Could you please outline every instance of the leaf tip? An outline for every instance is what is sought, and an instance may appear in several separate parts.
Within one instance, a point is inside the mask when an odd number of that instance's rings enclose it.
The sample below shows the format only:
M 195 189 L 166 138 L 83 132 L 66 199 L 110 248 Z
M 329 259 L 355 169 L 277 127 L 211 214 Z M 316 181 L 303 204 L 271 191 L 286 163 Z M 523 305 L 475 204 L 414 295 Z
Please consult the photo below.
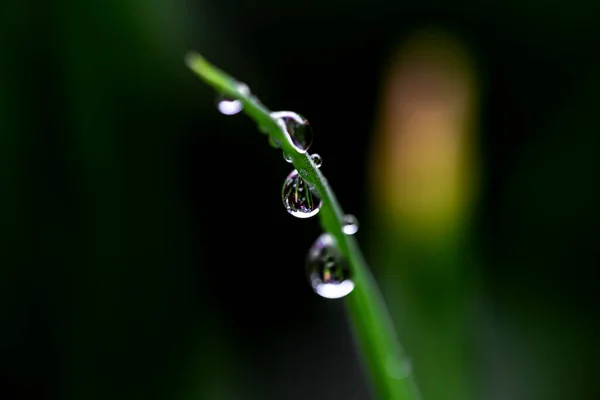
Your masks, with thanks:
M 191 69 L 197 72 L 200 72 L 205 69 L 207 62 L 198 52 L 190 50 L 186 53 L 184 57 L 184 61 L 187 66 Z

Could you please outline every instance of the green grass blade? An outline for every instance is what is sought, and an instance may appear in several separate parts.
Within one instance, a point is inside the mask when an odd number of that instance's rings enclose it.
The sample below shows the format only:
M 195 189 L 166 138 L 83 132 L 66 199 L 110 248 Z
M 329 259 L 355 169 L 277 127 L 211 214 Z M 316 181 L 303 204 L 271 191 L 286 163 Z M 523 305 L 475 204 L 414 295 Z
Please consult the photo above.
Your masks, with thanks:
M 413 378 L 409 363 L 399 342 L 385 303 L 364 258 L 355 238 L 342 232 L 343 211 L 325 177 L 311 159 L 308 153 L 300 154 L 292 145 L 285 128 L 270 116 L 270 110 L 263 106 L 256 97 L 239 90 L 239 82 L 207 61 L 199 53 L 191 52 L 185 56 L 185 61 L 189 68 L 217 91 L 238 99 L 243 103 L 243 110 L 264 131 L 281 142 L 281 149 L 291 157 L 294 166 L 301 176 L 318 190 L 323 202 L 319 215 L 321 225 L 324 230 L 334 236 L 340 249 L 349 262 L 355 288 L 345 299 L 355 333 L 372 382 L 373 389 L 379 398 L 393 400 L 419 400 L 421 397 Z

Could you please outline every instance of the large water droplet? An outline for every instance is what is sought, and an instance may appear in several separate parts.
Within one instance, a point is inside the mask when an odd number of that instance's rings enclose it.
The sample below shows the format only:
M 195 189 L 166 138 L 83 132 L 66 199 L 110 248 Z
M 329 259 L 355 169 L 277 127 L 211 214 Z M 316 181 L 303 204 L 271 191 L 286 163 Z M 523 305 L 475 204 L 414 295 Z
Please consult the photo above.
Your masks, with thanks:
M 322 164 L 322 158 L 319 154 L 315 153 L 310 156 L 311 158 L 311 159 L 317 168 L 320 168 Z
M 359 225 L 357 218 L 353 215 L 349 214 L 347 214 L 343 216 L 342 223 L 342 231 L 344 234 L 351 235 L 355 234 L 358 231 Z
M 269 115 L 273 118 L 281 120 L 283 123 L 292 143 L 298 152 L 305 153 L 311 145 L 313 140 L 313 134 L 311 126 L 305 118 L 298 114 L 290 111 L 281 111 L 277 112 L 273 112 Z
M 284 151 L 283 153 L 283 157 L 286 162 L 291 163 L 292 163 L 292 159 L 290 155 Z
M 237 114 L 243 110 L 243 103 L 237 98 L 222 94 L 218 94 L 216 99 L 217 107 L 220 112 L 225 115 L 233 115 Z M 250 90 L 248 86 L 243 83 L 239 83 L 237 89 L 241 93 L 246 96 L 250 94 Z
M 305 180 L 300 177 L 298 171 L 294 170 L 285 179 L 282 190 L 282 199 L 285 209 L 292 215 L 298 218 L 309 218 L 317 214 L 321 208 L 322 202 L 320 197 L 316 191 L 313 191 Z
M 308 279 L 314 291 L 321 296 L 330 299 L 342 298 L 354 290 L 354 283 L 350 278 L 350 272 L 347 262 L 336 245 L 335 240 L 329 233 L 323 233 L 315 242 L 309 250 L 306 262 L 306 270 Z

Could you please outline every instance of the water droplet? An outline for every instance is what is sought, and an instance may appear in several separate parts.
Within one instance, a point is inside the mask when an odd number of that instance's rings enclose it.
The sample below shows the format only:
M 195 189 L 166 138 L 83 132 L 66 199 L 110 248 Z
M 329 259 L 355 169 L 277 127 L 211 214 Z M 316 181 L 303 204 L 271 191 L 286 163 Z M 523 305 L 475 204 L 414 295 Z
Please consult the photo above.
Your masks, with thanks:
M 266 134 L 270 133 L 269 132 L 269 128 L 265 125 L 258 125 L 258 129 L 261 133 Z
M 359 226 L 358 221 L 355 216 L 354 216 L 350 214 L 347 214 L 343 216 L 342 223 L 342 231 L 344 234 L 351 235 L 355 234 L 358 230 Z
M 243 110 L 243 103 L 237 98 L 222 94 L 218 94 L 216 99 L 217 107 L 220 112 L 225 115 L 233 115 L 237 114 Z M 239 83 L 237 89 L 240 93 L 246 96 L 250 94 L 250 90 L 248 86 L 243 83 Z
M 268 140 L 271 147 L 275 148 L 279 148 L 281 147 L 281 143 L 279 139 L 276 139 L 272 137 L 274 136 L 269 136 Z
M 322 159 L 320 155 L 316 153 L 315 153 L 310 156 L 311 158 L 311 159 L 317 168 L 320 168 L 322 164 Z
M 283 157 L 286 162 L 291 163 L 292 163 L 292 159 L 290 155 L 288 153 L 284 152 L 283 153 Z
M 312 190 L 306 181 L 303 180 L 295 169 L 285 179 L 282 190 L 282 200 L 286 210 L 292 215 L 298 218 L 308 218 L 317 214 L 321 208 L 322 202 L 317 192 Z
M 412 371 L 412 363 L 407 359 L 403 359 L 399 356 L 395 357 L 389 355 L 386 364 L 386 370 L 390 377 L 394 379 L 406 379 L 411 375 Z
M 313 140 L 313 134 L 311 126 L 305 118 L 296 113 L 288 111 L 280 111 L 278 112 L 273 112 L 270 114 L 272 118 L 282 121 L 293 145 L 301 154 L 305 153 L 311 145 Z
M 217 107 L 220 112 L 225 115 L 233 115 L 237 114 L 243 110 L 243 105 L 241 101 L 221 94 L 217 98 Z
M 306 270 L 308 279 L 314 291 L 321 296 L 330 299 L 335 299 L 343 297 L 350 293 L 354 288 L 354 283 L 350 278 L 350 272 L 347 262 L 336 245 L 335 240 L 329 233 L 323 233 L 315 242 L 309 250 L 306 262 Z

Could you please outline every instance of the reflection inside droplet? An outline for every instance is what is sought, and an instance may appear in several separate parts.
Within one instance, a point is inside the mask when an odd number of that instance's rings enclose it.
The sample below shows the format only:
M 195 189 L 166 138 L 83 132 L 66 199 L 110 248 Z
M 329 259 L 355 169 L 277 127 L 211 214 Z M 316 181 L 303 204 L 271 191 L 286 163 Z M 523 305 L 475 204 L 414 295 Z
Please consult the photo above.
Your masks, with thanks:
M 317 192 L 300 176 L 297 170 L 293 170 L 285 179 L 282 190 L 282 201 L 286 210 L 295 217 L 304 219 L 312 217 L 318 213 L 322 205 L 321 199 Z
M 316 293 L 323 297 L 330 299 L 334 299 L 341 298 L 353 291 L 354 287 L 354 283 L 348 280 L 340 283 L 337 285 L 326 284 L 320 283 L 316 283 L 313 287 Z

